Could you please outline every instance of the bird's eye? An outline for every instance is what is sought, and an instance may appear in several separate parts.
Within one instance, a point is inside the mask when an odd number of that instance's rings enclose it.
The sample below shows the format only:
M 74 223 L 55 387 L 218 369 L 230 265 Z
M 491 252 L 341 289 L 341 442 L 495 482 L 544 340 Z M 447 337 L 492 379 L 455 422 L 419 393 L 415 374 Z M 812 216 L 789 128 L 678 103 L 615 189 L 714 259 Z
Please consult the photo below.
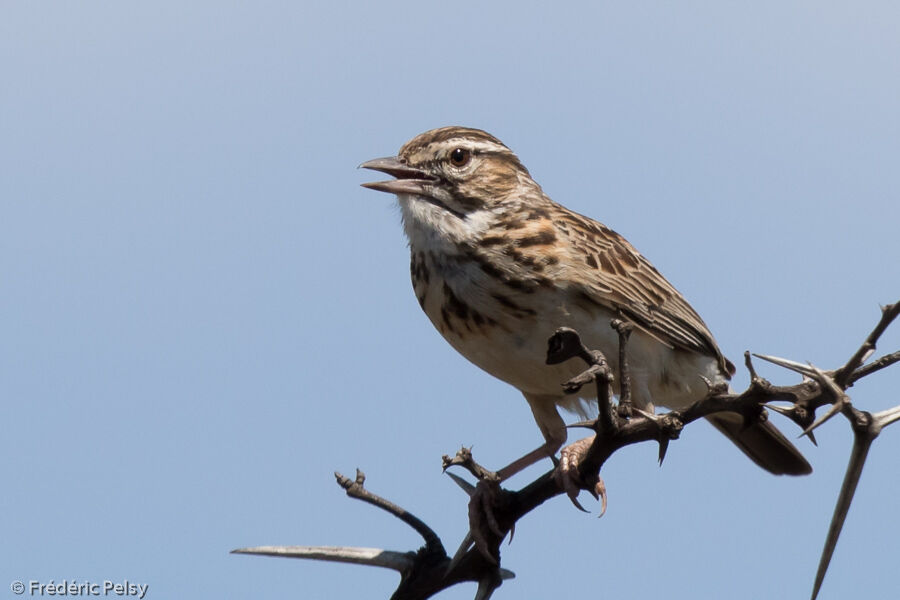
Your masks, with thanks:
M 450 152 L 449 159 L 451 164 L 456 167 L 464 167 L 470 160 L 472 155 L 470 151 L 463 148 L 456 148 Z

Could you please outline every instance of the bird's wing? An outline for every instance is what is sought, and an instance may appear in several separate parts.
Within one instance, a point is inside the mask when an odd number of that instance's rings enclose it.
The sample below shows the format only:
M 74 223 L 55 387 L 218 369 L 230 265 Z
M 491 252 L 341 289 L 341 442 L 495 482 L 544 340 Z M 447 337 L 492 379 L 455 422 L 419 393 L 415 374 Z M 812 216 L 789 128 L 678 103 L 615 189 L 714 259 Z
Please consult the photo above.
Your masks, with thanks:
M 735 367 L 723 356 L 705 323 L 684 298 L 659 272 L 656 268 L 619 234 L 602 224 L 557 205 L 559 210 L 553 217 L 555 228 L 563 239 L 569 242 L 570 264 L 578 265 L 568 275 L 572 285 L 584 299 L 619 313 L 662 341 L 673 346 L 714 356 L 718 359 L 724 373 L 732 375 Z

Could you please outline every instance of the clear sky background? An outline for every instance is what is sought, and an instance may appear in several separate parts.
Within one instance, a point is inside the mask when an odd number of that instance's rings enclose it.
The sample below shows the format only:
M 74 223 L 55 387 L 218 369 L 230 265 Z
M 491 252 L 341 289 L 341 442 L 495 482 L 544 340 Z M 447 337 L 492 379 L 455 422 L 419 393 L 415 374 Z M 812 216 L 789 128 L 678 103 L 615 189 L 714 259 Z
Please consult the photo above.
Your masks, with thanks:
M 387 598 L 398 579 L 392 571 L 228 554 L 235 547 L 269 544 L 342 544 L 415 550 L 421 539 L 399 522 L 342 494 L 331 471 L 366 470 L 369 487 L 418 514 L 454 549 L 466 529 L 465 497 L 440 470 L 440 457 L 466 443 L 486 465 L 500 467 L 542 441 L 522 396 L 461 359 L 433 330 L 410 291 L 407 251 L 394 198 L 358 187 L 374 175 L 355 168 L 365 160 L 394 153 L 406 139 L 433 127 L 457 123 L 489 130 L 515 150 L 551 197 L 624 233 L 688 297 L 736 364 L 745 348 L 835 368 L 852 353 L 879 317 L 878 305 L 900 299 L 900 9 L 895 2 L 722 2 L 542 3 L 32 2 L 7 2 L 0 18 L 0 461 L 0 598 L 12 598 L 12 580 L 125 580 L 150 584 L 148 598 Z M 584 515 L 559 497 L 523 520 L 502 558 L 519 576 L 499 590 L 497 598 L 803 598 L 808 595 L 852 439 L 845 421 L 822 427 L 817 448 L 800 441 L 816 471 L 804 479 L 775 478 L 758 469 L 704 423 L 689 426 L 659 469 L 651 444 L 622 451 L 603 469 L 611 503 L 606 516 Z M 895 598 L 900 522 L 895 516 L 900 484 L 900 427 L 877 439 L 821 598 Z M 880 411 L 899 402 L 900 368 L 854 387 L 856 406 Z M 761 373 L 784 384 L 797 378 L 759 364 Z M 894 327 L 880 349 L 900 348 L 900 327 Z M 442 598 L 472 598 L 474 586 L 451 589 Z

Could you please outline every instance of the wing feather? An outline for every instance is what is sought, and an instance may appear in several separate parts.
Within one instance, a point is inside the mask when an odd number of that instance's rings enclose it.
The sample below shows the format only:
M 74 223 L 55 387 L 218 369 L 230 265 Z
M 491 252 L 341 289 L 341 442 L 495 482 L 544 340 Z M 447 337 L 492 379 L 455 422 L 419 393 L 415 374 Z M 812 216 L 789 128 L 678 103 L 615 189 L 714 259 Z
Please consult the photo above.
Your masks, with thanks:
M 570 244 L 572 262 L 576 264 L 581 256 L 584 264 L 572 270 L 570 275 L 577 290 L 590 301 L 619 313 L 658 339 L 674 347 L 698 352 L 716 357 L 725 373 L 732 375 L 735 367 L 723 356 L 706 324 L 679 292 L 659 272 L 653 265 L 619 234 L 600 223 L 556 205 L 564 216 L 553 220 L 561 237 Z

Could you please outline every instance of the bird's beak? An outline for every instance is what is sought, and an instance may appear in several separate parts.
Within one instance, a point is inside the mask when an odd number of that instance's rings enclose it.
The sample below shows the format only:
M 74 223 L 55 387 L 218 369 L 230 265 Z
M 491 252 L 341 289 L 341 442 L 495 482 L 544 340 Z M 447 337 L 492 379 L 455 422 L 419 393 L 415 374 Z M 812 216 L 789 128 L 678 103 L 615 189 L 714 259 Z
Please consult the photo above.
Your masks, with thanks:
M 422 171 L 407 165 L 398 157 L 386 157 L 371 160 L 363 163 L 358 167 L 384 172 L 397 178 L 395 180 L 376 182 L 363 183 L 362 186 L 371 189 L 396 194 L 403 194 L 426 195 L 425 185 L 432 183 L 435 179 Z

